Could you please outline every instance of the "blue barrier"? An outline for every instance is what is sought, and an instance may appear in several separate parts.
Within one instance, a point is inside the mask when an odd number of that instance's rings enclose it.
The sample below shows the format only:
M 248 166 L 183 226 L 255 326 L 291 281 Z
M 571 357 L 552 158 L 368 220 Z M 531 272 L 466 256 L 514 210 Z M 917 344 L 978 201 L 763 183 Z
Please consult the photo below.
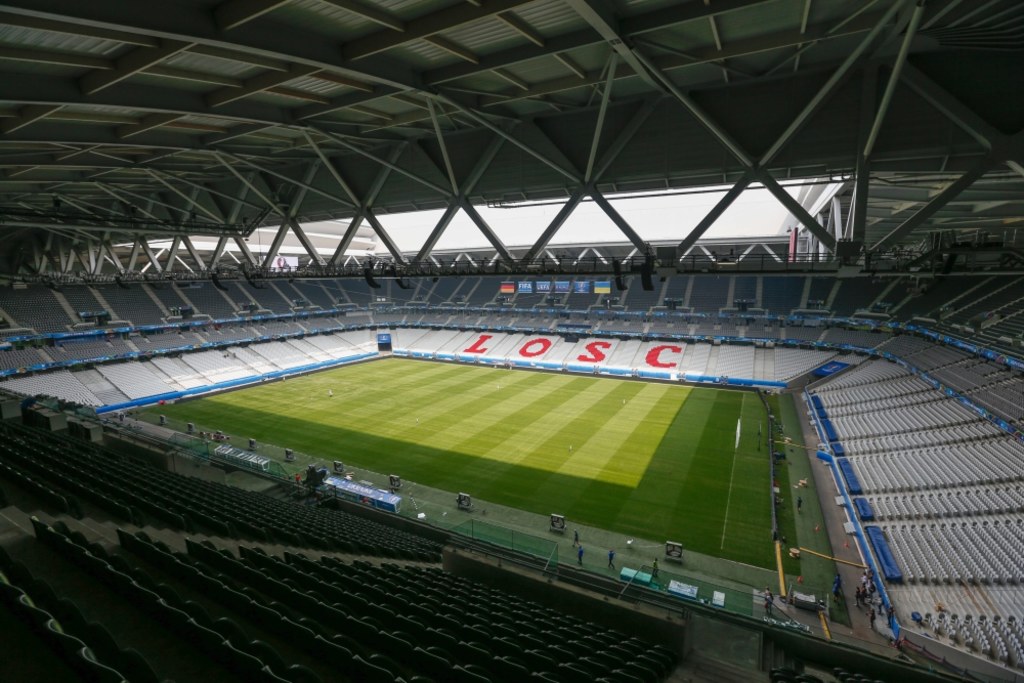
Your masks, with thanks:
M 818 450 L 816 453 L 816 456 L 818 459 L 831 464 L 833 461 L 833 456 L 825 451 Z
M 827 418 L 822 418 L 822 424 L 826 437 L 829 442 L 838 442 L 838 435 L 831 421 Z
M 874 516 L 872 506 L 868 500 L 864 498 L 854 498 L 853 502 L 859 516 L 862 521 L 874 521 Z
M 882 530 L 876 526 L 867 526 L 865 530 L 881 568 L 882 573 L 886 580 L 893 583 L 903 583 L 903 576 Z
M 818 395 L 811 395 L 811 402 L 814 408 L 820 411 L 824 409 L 823 403 Z
M 852 465 L 847 458 L 836 458 L 835 462 L 839 468 L 845 480 L 847 489 L 851 494 L 860 495 L 863 491 Z
M 831 443 L 831 447 L 834 454 L 838 457 L 845 457 L 846 455 L 845 450 L 841 442 L 836 441 Z
M 97 415 L 155 404 L 160 402 L 179 399 L 205 393 L 238 387 L 263 381 L 341 365 L 378 356 L 377 351 L 354 356 L 311 364 L 285 370 L 280 370 L 253 376 L 226 381 L 200 387 L 190 388 L 182 391 L 165 393 L 132 400 L 127 402 L 100 407 L 96 409 Z

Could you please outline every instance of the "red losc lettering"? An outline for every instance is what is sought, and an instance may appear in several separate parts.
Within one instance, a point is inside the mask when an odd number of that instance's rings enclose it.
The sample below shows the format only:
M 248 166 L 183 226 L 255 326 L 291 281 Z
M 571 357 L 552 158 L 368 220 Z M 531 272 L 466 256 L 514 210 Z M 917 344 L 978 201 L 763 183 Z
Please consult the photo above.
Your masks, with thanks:
M 673 353 L 682 353 L 683 349 L 681 347 L 673 345 L 658 345 L 650 349 L 646 355 L 646 364 L 652 367 L 667 368 L 675 367 L 677 361 L 669 363 L 663 362 L 660 358 L 661 354 L 666 351 Z
M 480 335 L 480 337 L 469 347 L 463 350 L 464 353 L 470 353 L 481 354 L 486 352 L 487 350 L 483 345 L 494 336 L 491 335 Z
M 551 340 L 544 338 L 536 338 L 526 342 L 519 350 L 520 355 L 527 358 L 539 356 L 546 352 L 551 348 L 552 344 Z M 534 350 L 538 345 L 539 347 Z
M 578 356 L 577 360 L 582 362 L 591 363 L 598 363 L 608 358 L 605 352 L 612 347 L 611 342 L 605 341 L 596 341 L 586 344 L 585 348 L 587 352 Z

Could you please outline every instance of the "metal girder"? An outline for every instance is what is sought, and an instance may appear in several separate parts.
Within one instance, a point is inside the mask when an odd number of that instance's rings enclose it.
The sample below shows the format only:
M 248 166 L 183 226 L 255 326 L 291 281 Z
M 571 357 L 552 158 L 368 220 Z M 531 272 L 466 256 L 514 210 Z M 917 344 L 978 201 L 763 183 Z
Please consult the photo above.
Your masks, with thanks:
M 313 261 L 317 265 L 324 265 L 324 259 L 316 250 L 311 240 L 306 236 L 306 232 L 295 218 L 289 216 L 288 223 L 302 247 Z
M 308 131 L 304 131 L 304 136 L 308 143 L 329 173 L 338 185 L 349 198 L 354 205 L 360 204 L 358 198 L 333 163 L 324 153 L 321 148 L 314 140 Z
M 863 148 L 862 155 L 870 159 L 876 141 L 890 104 L 908 55 L 910 46 L 915 36 L 923 14 L 926 0 L 917 0 L 910 22 L 907 28 L 899 51 L 895 59 L 890 76 L 880 102 L 873 124 Z
M 900 2 L 893 2 L 889 9 L 855 48 L 832 74 L 826 82 L 793 120 L 772 146 L 763 154 L 759 162 L 759 166 L 766 166 L 777 156 L 793 137 L 821 107 L 850 70 L 878 37 L 904 4 Z
M 18 110 L 17 116 L 3 120 L 0 124 L 0 133 L 7 134 L 11 133 L 42 119 L 61 109 L 61 105 L 27 105 Z
M 356 0 L 319 0 L 325 4 L 331 5 L 398 32 L 405 32 L 406 27 L 404 22 L 390 13 Z
M 432 99 L 428 98 L 426 101 L 436 137 L 442 156 L 446 172 L 451 184 L 453 194 L 458 194 L 459 190 L 458 185 L 448 151 Z
M 637 58 L 634 52 L 623 40 L 624 35 L 619 24 L 619 20 L 615 17 L 610 6 L 603 0 L 566 0 L 567 4 L 607 42 L 615 54 L 622 58 L 625 64 L 631 67 L 635 74 L 654 88 L 659 88 L 659 84 L 653 75 L 647 72 L 643 65 Z
M 226 0 L 213 9 L 213 17 L 218 27 L 222 30 L 228 30 L 233 29 L 264 14 L 289 3 L 292 0 Z
M 597 204 L 620 230 L 639 251 L 646 252 L 648 249 L 648 245 L 631 226 L 602 194 L 596 190 L 592 190 L 591 196 Z
M 950 201 L 979 179 L 999 161 L 990 153 L 977 162 L 973 167 L 935 196 L 924 206 L 879 240 L 871 248 L 871 252 L 877 252 L 894 242 L 900 240 L 925 222 Z
M 397 263 L 405 263 L 406 260 L 401 251 L 393 241 L 390 236 L 374 214 L 370 208 L 365 211 L 365 218 L 369 223 L 375 232 Z
M 991 149 L 1004 135 L 994 127 L 911 64 L 905 64 L 902 73 L 902 81 L 960 128 L 971 136 L 987 149 Z
M 679 101 L 702 126 L 745 167 L 751 168 L 755 165 L 752 157 L 723 129 L 709 116 L 687 95 L 682 92 L 672 81 L 639 50 L 634 49 L 634 53 L 641 62 L 661 83 L 666 91 Z
M 206 103 L 212 108 L 216 108 L 254 94 L 265 91 L 295 79 L 308 76 L 319 70 L 316 66 L 304 65 L 290 65 L 286 72 L 279 72 L 267 71 L 247 79 L 240 88 L 227 87 L 211 92 L 205 96 Z
M 209 260 L 205 267 L 209 270 L 215 270 L 225 251 L 229 238 L 226 236 L 219 237 L 216 245 L 210 256 Z
M 832 235 L 794 198 L 766 171 L 762 170 L 757 173 L 757 178 L 772 195 L 809 231 L 831 252 L 835 252 L 836 242 L 836 237 Z
M 405 148 L 404 144 L 393 147 L 390 156 L 387 160 L 387 164 L 382 166 L 365 197 L 360 203 L 359 209 L 339 241 L 338 245 L 328 263 L 335 266 L 339 263 L 363 221 L 368 210 L 373 204 L 384 185 L 398 159 L 401 155 Z
M 135 238 L 130 251 L 128 261 L 126 268 L 129 271 L 136 271 L 136 264 L 140 253 L 143 249 L 144 237 Z
M 256 195 L 276 214 L 283 217 L 284 213 L 278 205 L 264 194 L 261 190 L 252 183 L 251 179 L 245 177 L 223 158 L 221 154 L 214 152 L 213 156 L 252 192 Z
M 348 42 L 341 48 L 345 60 L 359 60 L 418 39 L 424 39 L 475 21 L 527 4 L 533 0 L 492 0 L 484 5 L 478 7 L 468 3 L 458 4 L 442 9 L 405 23 L 402 33 L 391 30 L 383 30 Z
M 609 58 L 607 66 L 608 73 L 604 88 L 593 135 L 586 168 L 583 179 L 585 184 L 591 182 L 592 175 L 607 109 L 613 85 L 617 63 L 616 54 L 612 53 Z
M 249 248 L 247 243 L 244 238 L 238 237 L 233 237 L 234 240 L 239 250 L 243 255 L 245 262 L 252 266 L 257 266 L 259 262 Z
M 277 254 L 289 230 L 289 223 L 286 217 L 281 224 L 270 244 L 266 253 L 264 254 L 261 266 L 264 268 L 268 268 Z
M 461 205 L 467 216 L 473 221 L 484 236 L 495 249 L 498 256 L 507 262 L 512 262 L 514 258 L 511 253 L 475 207 L 463 196 Z
M 165 179 L 151 169 L 147 169 L 149 175 L 166 187 L 169 190 L 181 198 L 189 204 L 202 212 L 215 222 L 220 222 L 221 218 L 196 201 L 193 196 L 187 195 L 171 184 Z
M 181 242 L 185 247 L 187 251 L 199 270 L 203 272 L 206 268 L 206 265 L 189 237 L 186 235 L 181 237 Z
M 260 172 L 280 179 L 304 192 L 312 192 L 333 201 L 338 202 L 350 208 L 355 208 L 354 204 L 348 200 L 320 189 L 310 184 L 310 180 L 305 182 L 296 180 L 263 165 L 254 162 L 248 159 L 232 154 L 223 152 L 219 154 L 251 167 Z M 316 161 L 312 166 L 319 169 L 319 161 Z
M 532 246 L 528 250 L 521 259 L 525 262 L 532 261 L 548 244 L 554 235 L 566 221 L 582 200 L 586 193 L 586 188 L 581 187 L 574 190 L 566 202 Z
M 170 114 L 158 113 L 156 114 L 150 114 L 141 119 L 136 123 L 123 125 L 117 129 L 117 136 L 122 139 L 127 139 L 139 134 L 161 127 L 178 120 L 183 117 L 179 114 Z
M 178 254 L 181 244 L 181 236 L 175 236 L 172 240 L 168 253 L 167 261 L 165 267 L 165 272 L 173 272 L 175 264 L 178 259 Z
M 419 176 L 389 161 L 383 159 L 365 150 L 330 132 L 313 129 L 318 133 L 327 137 L 335 143 L 344 147 L 381 165 L 433 190 L 446 197 L 452 197 L 451 190 Z M 404 150 L 406 143 L 402 142 L 397 145 L 400 152 Z
M 870 178 L 870 156 L 864 152 L 867 148 L 868 122 L 877 116 L 875 112 L 875 102 L 877 98 L 877 67 L 864 68 L 859 119 L 859 131 L 857 145 L 857 157 L 851 206 L 848 215 L 848 231 L 850 239 L 859 244 L 863 244 L 865 237 Z
M 684 255 L 721 216 L 735 200 L 739 197 L 754 178 L 753 172 L 749 171 L 744 174 L 708 212 L 677 246 L 677 252 Z
M 422 75 L 424 85 L 431 86 L 544 57 L 552 57 L 561 61 L 581 79 L 584 74 L 565 53 L 584 47 L 605 42 L 605 38 L 590 28 L 545 38 L 542 46 L 531 40 L 530 44 L 498 51 L 488 55 L 481 55 L 479 65 L 457 64 L 426 71 Z M 682 6 L 675 5 L 633 16 L 620 19 L 617 24 L 624 37 L 630 37 L 670 26 L 686 23 L 706 21 L 708 17 L 716 16 L 747 7 L 769 3 L 775 0 L 715 0 L 714 3 L 688 3 Z M 504 20 L 504 13 L 499 17 Z
M 113 69 L 105 70 L 95 70 L 85 75 L 79 79 L 79 86 L 83 95 L 91 95 L 133 76 L 150 66 L 154 65 L 190 47 L 191 43 L 168 39 L 160 39 L 156 47 L 139 47 L 116 59 Z
M 461 206 L 457 201 L 451 201 L 427 237 L 417 254 L 414 261 L 421 262 L 427 259 L 439 239 L 459 210 Z
M 483 115 L 476 112 L 441 94 L 438 98 L 458 110 L 476 122 L 492 131 L 536 159 L 564 176 L 577 183 L 582 181 L 575 172 L 568 170 L 521 141 L 490 121 Z

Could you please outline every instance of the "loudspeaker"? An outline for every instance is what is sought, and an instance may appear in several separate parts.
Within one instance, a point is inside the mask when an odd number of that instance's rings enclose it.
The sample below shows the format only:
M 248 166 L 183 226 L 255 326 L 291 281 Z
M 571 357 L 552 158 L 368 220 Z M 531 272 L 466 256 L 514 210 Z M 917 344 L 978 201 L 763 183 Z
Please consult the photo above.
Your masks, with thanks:
M 400 475 L 395 475 L 391 474 L 393 475 L 389 475 L 389 483 L 390 487 L 393 491 L 401 488 L 402 484 Z
M 471 495 L 466 493 L 459 493 L 457 497 L 457 506 L 459 510 L 472 510 L 472 502 Z
M 257 444 L 255 439 L 253 438 L 249 438 L 248 441 L 249 446 L 249 450 L 254 450 L 257 448 Z
M 333 463 L 333 468 L 335 473 L 344 473 L 345 467 L 343 462 L 335 460 Z
M 615 284 L 618 291 L 625 291 L 627 288 L 622 277 L 621 263 L 617 260 L 613 260 L 613 267 Z
M 678 561 L 682 562 L 683 556 L 683 547 L 681 543 L 669 541 L 666 541 L 665 546 L 665 555 L 666 559 Z
M 369 287 L 374 288 L 380 288 L 380 284 L 376 282 L 373 276 L 371 266 L 366 266 L 364 269 L 364 277 L 366 282 Z
M 645 291 L 653 291 L 654 287 L 652 276 L 653 274 L 654 260 L 653 256 L 649 254 L 646 257 L 642 266 L 641 273 L 641 279 L 642 289 Z
M 564 533 L 566 529 L 565 519 L 564 515 L 556 514 L 550 514 L 550 531 L 561 533 Z
M 294 462 L 296 459 L 292 448 L 284 448 L 284 458 L 286 462 Z
M 228 288 L 221 283 L 217 275 L 215 273 L 211 275 L 211 281 L 215 288 L 224 291 L 228 291 Z

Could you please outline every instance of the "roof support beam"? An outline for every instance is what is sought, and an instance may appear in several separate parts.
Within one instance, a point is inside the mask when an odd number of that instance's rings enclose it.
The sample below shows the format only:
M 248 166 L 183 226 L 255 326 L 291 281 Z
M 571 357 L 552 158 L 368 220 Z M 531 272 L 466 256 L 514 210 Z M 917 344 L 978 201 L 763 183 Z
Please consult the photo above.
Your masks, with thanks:
M 603 195 L 596 190 L 592 190 L 591 195 L 597 204 L 621 231 L 640 252 L 645 253 L 649 252 L 649 246 L 639 235 L 625 219 Z
M 871 129 L 865 142 L 862 154 L 865 158 L 870 158 L 876 141 L 904 67 L 910 46 L 915 36 L 925 8 L 925 0 L 918 0 L 894 63 L 891 74 L 882 97 Z
M 419 262 L 425 261 L 428 257 L 439 239 L 457 213 L 461 206 L 457 201 L 452 201 L 448 205 L 436 224 L 429 234 L 415 257 L 414 261 Z
M 373 204 L 399 158 L 406 147 L 401 143 L 393 148 L 387 162 L 378 172 L 373 184 L 361 202 L 359 208 L 342 237 L 334 253 L 329 261 L 332 266 L 340 263 L 351 242 L 364 219 L 366 213 Z
M 324 265 L 324 260 L 320 255 L 312 242 L 308 237 L 298 221 L 293 217 L 288 217 L 288 224 L 298 240 L 311 259 L 313 263 L 320 266 Z
M 19 109 L 17 117 L 0 120 L 0 133 L 7 134 L 18 130 L 35 122 L 40 120 L 61 109 L 63 105 L 28 105 Z
M 343 138 L 326 131 L 316 131 L 329 138 L 335 143 L 371 160 L 431 189 L 446 197 L 452 196 L 451 191 L 431 181 L 414 174 L 390 161 L 383 159 L 352 144 Z M 397 144 L 399 152 L 404 151 L 406 142 Z
M 851 207 L 848 213 L 848 231 L 850 239 L 859 245 L 863 244 L 866 233 L 867 206 L 868 202 L 870 177 L 870 155 L 864 152 L 867 148 L 868 122 L 875 116 L 875 104 L 877 97 L 877 68 L 869 65 L 863 72 L 861 102 L 859 118 L 859 132 L 857 146 L 857 156 Z
M 173 239 L 169 250 L 165 267 L 165 272 L 172 272 L 178 259 L 178 251 L 180 250 L 181 242 L 181 236 L 175 236 Z
M 291 0 L 226 0 L 218 5 L 213 11 L 214 20 L 219 28 L 226 31 L 237 27 L 277 8 L 287 4 Z
M 910 64 L 905 64 L 902 73 L 902 80 L 912 89 L 964 131 L 970 135 L 988 150 L 995 146 L 995 141 L 1003 137 L 1002 133 L 928 77 Z
M 206 271 L 206 264 L 200 256 L 197 250 L 194 246 L 189 236 L 185 235 L 181 237 L 181 241 L 192 259 L 196 265 L 196 268 L 201 271 Z
M 117 136 L 122 139 L 127 139 L 134 136 L 166 125 L 182 118 L 181 114 L 172 114 L 157 113 L 145 116 L 136 123 L 120 126 L 117 130 Z
M 212 271 L 216 270 L 217 266 L 223 255 L 229 239 L 226 235 L 219 237 L 216 245 L 210 256 L 209 260 L 206 265 L 206 269 Z
M 616 54 L 612 52 L 607 65 L 607 77 L 603 91 L 594 132 L 592 138 L 590 151 L 584 177 L 584 183 L 590 183 L 593 175 L 593 171 L 605 117 L 614 81 L 617 62 Z
M 363 2 L 355 0 L 320 0 L 324 3 L 352 13 L 374 23 L 398 32 L 405 32 L 406 28 L 405 23 L 390 13 L 383 11 Z
M 372 228 L 397 263 L 404 263 L 407 261 L 401 251 L 393 241 L 384 227 L 379 221 L 371 209 L 368 208 L 365 212 L 365 217 Z
M 244 262 L 252 266 L 258 266 L 258 261 L 254 254 L 253 254 L 244 238 L 240 237 L 233 237 L 236 245 L 243 256 Z
M 843 81 L 850 70 L 875 41 L 896 15 L 904 3 L 900 2 L 893 2 L 889 9 L 832 74 L 826 82 L 761 158 L 759 162 L 759 166 L 768 166 L 775 158 L 829 98 L 837 86 Z
M 621 29 L 618 19 L 614 16 L 611 6 L 606 4 L 605 0 L 566 0 L 567 4 L 607 42 L 615 54 L 622 58 L 625 63 L 633 69 L 634 73 L 651 86 L 656 88 L 660 87 L 655 77 L 647 71 L 637 58 L 635 53 L 624 40 L 626 35 Z
M 113 69 L 107 70 L 95 70 L 82 77 L 79 81 L 79 88 L 84 95 L 92 95 L 104 89 L 122 81 L 190 47 L 191 43 L 174 40 L 160 39 L 158 47 L 139 47 L 117 59 Z
M 284 213 L 278 205 L 264 194 L 260 189 L 253 184 L 252 179 L 244 176 L 231 165 L 225 159 L 220 153 L 214 152 L 214 157 L 251 191 L 263 201 L 270 210 L 279 216 L 284 216 Z
M 266 253 L 262 255 L 262 260 L 261 267 L 265 269 L 270 267 L 278 253 L 289 230 L 289 224 L 287 216 L 282 221 L 270 244 Z
M 161 176 L 150 169 L 146 169 L 149 175 L 166 187 L 169 190 L 187 202 L 187 204 L 199 210 L 205 214 L 213 221 L 217 223 L 221 222 L 220 217 L 215 214 L 204 206 L 196 201 L 193 197 L 187 195 L 171 184 Z
M 998 162 L 990 154 L 978 161 L 973 167 L 935 196 L 925 205 L 882 238 L 871 247 L 871 252 L 877 252 L 906 236 L 930 218 L 940 209 L 979 179 Z
M 219 107 L 243 98 L 283 84 L 294 79 L 308 76 L 320 70 L 315 66 L 293 64 L 284 72 L 267 71 L 247 79 L 241 88 L 227 87 L 211 92 L 205 96 L 206 103 L 213 108 Z
M 540 252 L 544 250 L 552 238 L 567 220 L 582 200 L 586 193 L 586 188 L 580 187 L 573 191 L 568 199 L 536 241 L 522 257 L 522 262 L 529 262 L 535 259 Z
M 807 229 L 831 252 L 835 252 L 836 240 L 835 236 L 831 234 L 806 210 L 802 204 L 793 197 L 764 169 L 757 173 L 757 178 L 774 197 Z
M 495 249 L 498 256 L 506 262 L 510 263 L 514 260 L 511 253 L 483 217 L 471 203 L 465 197 L 461 197 L 461 206 L 468 217 L 473 221 L 484 236 Z
M 733 202 L 742 194 L 753 179 L 753 173 L 748 171 L 738 180 L 708 212 L 677 246 L 677 254 L 685 254 L 724 213 Z
M 442 155 L 445 168 L 451 184 L 453 194 L 458 194 L 459 190 L 458 185 L 448 151 L 433 102 L 432 98 L 427 98 L 426 102 L 435 133 Z
M 492 0 L 482 6 L 475 6 L 468 3 L 457 4 L 405 23 L 403 32 L 399 33 L 392 30 L 385 30 L 350 41 L 342 47 L 343 55 L 346 60 L 359 60 L 415 40 L 423 39 L 496 14 L 527 4 L 531 0 Z
M 582 181 L 575 172 L 566 169 L 549 158 L 533 149 L 490 121 L 484 116 L 441 94 L 438 99 L 457 109 L 477 123 L 487 128 L 496 134 L 502 137 L 534 158 L 548 166 L 562 175 L 577 183 Z

